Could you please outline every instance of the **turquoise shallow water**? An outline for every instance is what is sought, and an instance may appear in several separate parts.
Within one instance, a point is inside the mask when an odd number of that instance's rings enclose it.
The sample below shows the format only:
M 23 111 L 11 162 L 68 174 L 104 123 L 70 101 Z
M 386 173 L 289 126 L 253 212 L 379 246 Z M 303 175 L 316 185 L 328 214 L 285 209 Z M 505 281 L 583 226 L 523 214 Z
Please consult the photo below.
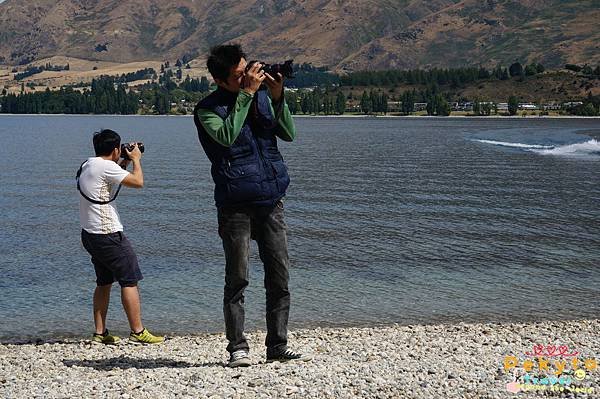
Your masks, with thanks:
M 428 323 L 446 321 L 489 321 L 600 318 L 600 185 L 600 145 L 587 134 L 600 132 L 599 120 L 557 119 L 296 118 L 298 141 L 281 145 L 293 180 L 285 203 L 292 265 L 292 301 L 291 326 L 372 324 L 377 323 Z M 145 141 L 147 151 L 143 159 L 146 187 L 142 190 L 124 189 L 117 200 L 125 231 L 136 248 L 145 278 L 141 285 L 144 320 L 151 329 L 167 333 L 222 331 L 223 253 L 217 234 L 208 163 L 201 151 L 191 117 L 50 116 L 0 116 L 0 188 L 0 341 L 17 340 L 33 337 L 80 336 L 91 331 L 91 295 L 94 285 L 93 268 L 79 241 L 78 199 L 73 177 L 80 162 L 92 153 L 91 132 L 106 127 L 119 131 L 124 139 Z M 246 298 L 248 328 L 264 328 L 262 270 L 255 246 L 251 259 L 251 283 Z M 126 332 L 128 326 L 115 288 L 109 314 L 109 329 Z

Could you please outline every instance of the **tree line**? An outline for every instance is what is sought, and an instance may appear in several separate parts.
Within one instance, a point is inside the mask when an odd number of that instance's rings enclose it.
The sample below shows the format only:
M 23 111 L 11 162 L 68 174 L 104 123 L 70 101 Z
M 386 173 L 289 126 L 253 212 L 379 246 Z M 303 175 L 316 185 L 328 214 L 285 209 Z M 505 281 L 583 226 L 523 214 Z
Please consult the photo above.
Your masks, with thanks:
M 511 77 L 526 76 L 544 72 L 544 66 L 534 63 L 524 66 L 519 63 L 513 63 L 507 68 L 499 66 L 492 70 L 481 68 L 468 68 L 396 71 L 364 71 L 342 76 L 330 74 L 325 67 L 319 68 L 308 64 L 296 65 L 296 76 L 303 76 L 307 79 L 292 85 L 293 80 L 287 80 L 285 85 L 292 88 L 322 82 L 315 87 L 299 89 L 285 93 L 291 113 L 340 115 L 348 111 L 348 102 L 354 106 L 350 111 L 368 114 L 390 112 L 390 104 L 394 106 L 393 111 L 407 115 L 416 111 L 415 104 L 424 103 L 419 110 L 425 110 L 428 115 L 449 115 L 451 108 L 449 103 L 452 91 L 446 86 L 443 93 L 439 87 L 443 85 L 457 85 L 481 79 L 507 79 Z M 152 67 L 113 77 L 103 76 L 92 81 L 90 89 L 73 90 L 78 84 L 52 92 L 24 93 L 24 85 L 20 95 L 0 95 L 1 113 L 104 113 L 127 114 L 139 112 L 165 114 L 173 112 L 189 112 L 189 104 L 197 101 L 210 91 L 210 83 L 207 77 L 182 79 L 182 68 L 174 72 L 168 62 L 160 67 L 162 72 L 158 76 Z M 377 89 L 366 90 L 357 95 L 343 86 L 351 83 L 362 86 L 396 84 L 400 82 L 418 84 L 424 87 L 404 91 L 392 101 L 384 91 Z M 579 115 L 598 115 L 600 106 L 597 97 L 589 96 L 582 105 L 569 108 L 568 112 Z M 473 98 L 473 114 L 478 115 L 488 115 L 499 110 L 490 102 L 482 102 Z M 508 114 L 515 115 L 518 109 L 518 99 L 513 96 L 508 101 Z M 147 79 L 152 81 L 138 87 L 134 90 L 127 87 L 126 82 Z M 585 72 L 595 73 L 595 69 L 587 68 Z
M 27 67 L 25 71 L 19 73 L 15 73 L 14 80 L 18 81 L 42 72 L 45 71 L 61 71 L 66 70 L 66 71 L 70 70 L 70 65 L 66 64 L 65 66 L 59 65 L 53 65 L 49 63 L 44 64 L 46 65 L 40 66 L 31 66 Z M 15 68 L 12 72 L 18 72 Z
M 580 116 L 600 116 L 600 95 L 593 96 L 589 94 L 582 102 L 582 104 L 571 107 L 567 109 L 570 114 Z
M 544 72 L 545 70 L 544 66 L 540 64 L 534 63 L 524 66 L 517 61 L 507 68 L 499 65 L 494 70 L 489 70 L 483 67 L 454 68 L 442 69 L 435 68 L 427 70 L 420 69 L 402 70 L 360 71 L 350 73 L 340 77 L 340 82 L 342 86 L 394 86 L 402 84 L 411 85 L 427 85 L 436 84 L 441 86 L 448 85 L 452 87 L 459 87 L 465 84 L 487 79 L 507 80 L 511 77 L 524 76 L 529 76 Z
M 298 113 L 309 114 L 338 115 L 344 114 L 346 107 L 346 98 L 341 91 L 335 93 L 317 88 L 310 90 L 286 93 L 286 102 L 292 114 L 300 114 Z
M 72 86 L 64 87 L 56 91 L 46 90 L 42 92 L 35 92 L 15 94 L 3 94 L 0 98 L 0 113 L 27 114 L 45 113 L 52 114 L 58 113 L 73 114 L 135 114 L 141 111 L 149 113 L 167 114 L 171 112 L 173 103 L 178 104 L 183 100 L 194 103 L 208 93 L 209 88 L 208 79 L 204 77 L 200 79 L 192 79 L 188 77 L 179 85 L 169 78 L 163 79 L 161 84 L 155 82 L 142 85 L 137 92 L 129 89 L 124 81 L 135 77 L 122 75 L 117 77 L 103 76 L 97 79 L 93 79 L 89 89 L 77 90 Z M 146 75 L 153 72 L 146 70 Z
M 23 93 L 19 95 L 9 94 L 0 98 L 0 112 L 5 113 L 26 114 L 47 113 L 84 114 L 88 113 L 99 114 L 136 114 L 139 107 L 138 97 L 135 93 L 127 92 L 126 85 L 116 83 L 114 78 L 104 77 L 92 81 L 90 90 L 77 91 L 70 87 L 62 88 L 57 91 L 51 91 L 47 88 L 44 92 Z

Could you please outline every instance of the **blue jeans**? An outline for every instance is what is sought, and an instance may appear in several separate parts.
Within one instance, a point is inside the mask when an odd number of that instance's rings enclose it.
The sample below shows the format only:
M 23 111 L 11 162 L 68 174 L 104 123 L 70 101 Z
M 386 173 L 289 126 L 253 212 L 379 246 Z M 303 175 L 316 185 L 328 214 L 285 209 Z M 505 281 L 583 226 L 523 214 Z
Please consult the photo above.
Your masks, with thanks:
M 274 207 L 223 207 L 218 209 L 219 234 L 222 240 L 225 254 L 226 264 L 223 308 L 227 338 L 229 342 L 227 349 L 230 353 L 242 349 L 248 350 L 249 348 L 244 332 L 245 313 L 244 308 L 244 291 L 248 284 L 248 266 L 250 238 L 257 241 L 260 257 L 264 265 L 264 284 L 266 291 L 266 314 L 267 334 L 265 344 L 267 348 L 267 354 L 276 353 L 287 348 L 287 328 L 290 304 L 290 295 L 288 287 L 289 273 L 289 261 L 287 249 L 287 227 L 284 221 L 283 203 L 279 201 Z

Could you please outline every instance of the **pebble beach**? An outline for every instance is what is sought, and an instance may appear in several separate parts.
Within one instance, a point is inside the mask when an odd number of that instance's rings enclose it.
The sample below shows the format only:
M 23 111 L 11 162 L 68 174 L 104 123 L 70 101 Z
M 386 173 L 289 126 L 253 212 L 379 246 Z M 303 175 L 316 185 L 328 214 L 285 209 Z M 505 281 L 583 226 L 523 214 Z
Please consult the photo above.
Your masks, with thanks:
M 394 325 L 369 328 L 321 328 L 294 330 L 289 333 L 290 348 L 313 356 L 309 362 L 264 363 L 264 332 L 258 331 L 248 333 L 253 367 L 232 369 L 225 367 L 227 355 L 224 349 L 226 342 L 223 334 L 170 337 L 163 345 L 139 346 L 124 342 L 114 346 L 94 344 L 85 339 L 0 345 L 0 397 L 7 398 L 275 398 L 519 398 L 560 397 L 589 398 L 600 397 L 600 372 L 594 363 L 600 356 L 600 320 L 550 321 L 533 323 L 487 324 Z M 554 362 L 563 359 L 568 363 L 561 374 L 572 379 L 569 389 L 555 390 L 522 386 L 517 393 L 506 388 L 524 374 L 523 363 L 536 347 L 546 353 L 552 372 Z M 579 361 L 576 367 L 585 371 L 583 378 L 577 380 L 572 365 L 575 351 Z M 506 368 L 506 362 L 512 355 L 516 361 Z M 554 349 L 561 346 L 561 356 Z M 535 363 L 532 376 L 539 365 Z

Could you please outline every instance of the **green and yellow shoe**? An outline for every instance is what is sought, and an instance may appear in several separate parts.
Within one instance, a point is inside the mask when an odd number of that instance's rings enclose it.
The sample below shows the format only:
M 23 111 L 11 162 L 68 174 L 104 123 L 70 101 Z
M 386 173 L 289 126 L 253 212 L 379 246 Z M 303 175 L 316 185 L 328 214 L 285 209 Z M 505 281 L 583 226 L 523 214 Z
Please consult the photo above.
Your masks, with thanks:
M 94 333 L 92 337 L 92 342 L 95 343 L 111 345 L 115 345 L 119 343 L 121 339 L 117 336 L 110 334 L 108 330 L 104 330 L 106 331 L 102 334 Z
M 131 332 L 129 339 L 130 342 L 136 344 L 159 344 L 164 342 L 164 337 L 159 337 L 152 334 L 145 328 L 138 334 Z

